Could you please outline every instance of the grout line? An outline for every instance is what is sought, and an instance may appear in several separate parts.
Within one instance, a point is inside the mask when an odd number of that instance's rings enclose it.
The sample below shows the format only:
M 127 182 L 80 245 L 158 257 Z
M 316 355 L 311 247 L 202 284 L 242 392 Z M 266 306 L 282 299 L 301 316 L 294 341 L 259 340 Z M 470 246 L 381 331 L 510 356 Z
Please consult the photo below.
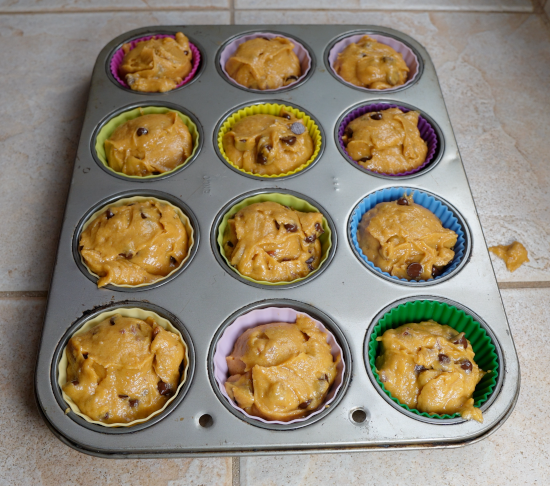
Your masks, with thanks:
M 240 458 L 238 457 L 232 457 L 232 486 L 240 486 Z
M 499 289 L 518 289 L 539 288 L 550 288 L 550 281 L 533 281 L 531 282 L 528 281 L 524 282 L 499 282 L 498 285 Z
M 235 25 L 235 0 L 230 0 L 230 23 L 231 25 Z
M 209 12 L 226 12 L 230 9 L 223 7 L 200 7 L 173 6 L 169 7 L 139 8 L 119 8 L 115 7 L 111 8 L 106 7 L 94 9 L 59 9 L 37 10 L 16 10 L 12 11 L 6 10 L 0 10 L 0 16 L 13 15 L 55 14 L 74 14 L 97 13 L 153 13 L 167 11 L 174 11 Z
M 340 9 L 336 8 L 328 9 L 286 8 L 282 7 L 278 8 L 268 8 L 264 9 L 258 8 L 237 8 L 236 11 L 241 12 L 270 12 L 285 11 L 290 13 L 307 12 L 313 13 L 317 12 L 326 13 L 338 13 L 342 12 L 347 13 L 374 12 L 385 13 L 389 12 L 402 13 L 473 13 L 478 14 L 482 13 L 501 14 L 530 14 L 534 13 L 534 8 L 501 9 L 495 10 L 490 8 L 464 9 L 434 8 L 430 10 L 426 9 L 388 8 L 382 8 L 378 7 L 372 7 L 354 8 Z
M 48 294 L 48 291 L 0 291 L 0 299 L 21 298 L 47 298 Z

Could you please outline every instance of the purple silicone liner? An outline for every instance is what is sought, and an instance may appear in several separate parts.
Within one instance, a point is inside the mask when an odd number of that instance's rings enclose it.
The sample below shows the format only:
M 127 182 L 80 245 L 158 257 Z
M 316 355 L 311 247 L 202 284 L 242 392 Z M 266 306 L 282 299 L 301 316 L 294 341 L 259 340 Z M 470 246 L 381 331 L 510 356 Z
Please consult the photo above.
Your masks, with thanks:
M 330 51 L 328 58 L 330 66 L 335 76 L 343 83 L 349 86 L 367 91 L 378 92 L 389 92 L 397 89 L 401 89 L 412 83 L 419 73 L 419 62 L 417 57 L 411 49 L 403 43 L 391 37 L 365 32 L 365 33 L 350 36 L 346 37 L 335 44 Z M 388 45 L 396 51 L 402 54 L 403 58 L 409 69 L 408 78 L 404 84 L 395 87 L 382 90 L 360 87 L 348 82 L 338 75 L 334 68 L 334 64 L 339 54 L 349 45 L 353 43 L 357 43 L 365 34 L 382 44 Z
M 294 44 L 293 52 L 296 54 L 300 62 L 302 74 L 295 82 L 289 85 L 274 89 L 262 90 L 253 90 L 251 91 L 272 92 L 290 88 L 303 80 L 311 68 L 312 62 L 308 51 L 301 43 L 294 39 L 281 34 L 277 34 L 260 32 L 256 32 L 256 33 L 239 37 L 228 44 L 225 47 L 221 53 L 219 61 L 222 71 L 230 82 L 238 86 L 242 86 L 229 76 L 225 68 L 229 58 L 233 56 L 241 44 L 249 40 L 259 37 L 264 37 L 271 39 L 278 37 L 285 38 Z
M 251 419 L 268 424 L 277 424 L 286 425 L 305 421 L 323 411 L 336 397 L 342 385 L 345 369 L 345 364 L 343 360 L 343 352 L 332 333 L 320 322 L 306 313 L 289 308 L 268 307 L 268 308 L 254 310 L 238 317 L 233 323 L 228 326 L 218 341 L 213 358 L 214 374 L 219 390 L 233 408 Z M 260 417 L 250 415 L 238 406 L 228 395 L 225 388 L 225 383 L 228 377 L 228 369 L 226 357 L 230 355 L 239 336 L 248 329 L 264 324 L 275 322 L 282 322 L 295 323 L 298 315 L 305 315 L 314 321 L 318 328 L 327 333 L 327 341 L 331 347 L 331 352 L 334 357 L 340 357 L 337 367 L 337 376 L 324 402 L 314 411 L 304 417 L 287 422 L 266 420 Z
M 110 66 L 111 72 L 115 79 L 124 87 L 130 89 L 128 85 L 119 75 L 119 68 L 125 55 L 125 54 L 121 46 L 114 54 L 111 59 Z M 181 83 L 177 85 L 175 89 L 179 88 L 189 82 L 193 78 L 199 67 L 201 57 L 199 49 L 189 41 L 189 45 L 193 55 L 191 72 L 183 79 Z M 131 50 L 135 48 L 138 42 L 145 41 L 154 38 L 159 39 L 169 37 L 175 39 L 175 35 L 152 35 L 135 39 L 130 42 Z
M 346 155 L 348 159 L 359 167 L 373 174 L 381 175 L 391 177 L 402 177 L 411 175 L 418 172 L 431 163 L 437 150 L 438 144 L 438 140 L 435 132 L 429 122 L 420 115 L 418 122 L 418 128 L 421 138 L 428 144 L 428 151 L 424 163 L 418 167 L 409 171 L 397 174 L 382 173 L 368 170 L 360 165 L 357 161 L 353 160 L 346 150 L 342 137 L 348 124 L 357 118 L 369 112 L 374 112 L 383 111 L 390 108 L 398 108 L 405 113 L 411 111 L 410 109 L 399 105 L 380 103 L 361 106 L 347 114 L 341 122 L 338 131 L 338 141 L 342 150 Z

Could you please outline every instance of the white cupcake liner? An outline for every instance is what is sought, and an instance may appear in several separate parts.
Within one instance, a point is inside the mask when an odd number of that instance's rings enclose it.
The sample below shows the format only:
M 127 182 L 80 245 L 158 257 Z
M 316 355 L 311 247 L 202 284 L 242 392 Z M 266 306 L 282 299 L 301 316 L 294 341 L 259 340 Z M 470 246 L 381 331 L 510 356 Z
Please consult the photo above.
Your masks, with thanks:
M 287 89 L 301 82 L 306 76 L 311 68 L 312 62 L 309 52 L 301 43 L 292 38 L 280 34 L 257 32 L 256 33 L 242 36 L 227 44 L 221 52 L 219 61 L 221 69 L 229 81 L 235 85 L 246 89 L 250 89 L 236 82 L 226 71 L 225 66 L 230 58 L 234 55 L 240 45 L 249 40 L 260 37 L 264 37 L 271 39 L 278 37 L 285 38 L 294 44 L 293 52 L 296 54 L 300 62 L 302 74 L 295 82 L 289 85 L 274 89 L 260 90 L 254 89 L 250 91 L 267 92 L 272 92 Z
M 331 332 L 320 322 L 306 313 L 290 308 L 269 307 L 252 311 L 238 317 L 233 323 L 228 326 L 218 341 L 213 358 L 214 375 L 220 391 L 234 409 L 251 419 L 268 424 L 276 424 L 287 425 L 305 421 L 322 412 L 337 396 L 342 385 L 345 371 L 345 366 L 342 349 Z M 322 404 L 314 411 L 304 417 L 285 422 L 265 419 L 248 414 L 231 399 L 226 392 L 225 383 L 229 376 L 226 357 L 230 355 L 238 338 L 248 329 L 264 324 L 278 322 L 295 323 L 298 315 L 305 315 L 314 321 L 318 329 L 327 333 L 327 342 L 331 347 L 331 352 L 336 361 L 339 357 L 337 368 L 337 375 L 327 396 Z
M 389 92 L 397 89 L 401 89 L 412 83 L 419 73 L 419 62 L 417 57 L 413 51 L 405 44 L 391 37 L 365 32 L 365 33 L 353 35 L 346 37 L 335 44 L 329 52 L 328 60 L 333 73 L 342 83 L 352 87 L 374 92 Z M 389 46 L 402 55 L 405 62 L 409 69 L 408 78 L 405 84 L 383 90 L 366 88 L 354 85 L 343 79 L 335 70 L 334 65 L 339 54 L 349 45 L 353 43 L 357 43 L 365 34 L 382 44 Z

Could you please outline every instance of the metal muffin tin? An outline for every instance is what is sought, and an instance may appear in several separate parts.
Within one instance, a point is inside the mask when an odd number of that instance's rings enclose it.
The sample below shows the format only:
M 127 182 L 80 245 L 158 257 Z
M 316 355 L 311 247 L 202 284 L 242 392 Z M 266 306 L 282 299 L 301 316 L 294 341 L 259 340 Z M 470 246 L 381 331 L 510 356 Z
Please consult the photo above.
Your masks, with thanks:
M 35 374 L 36 399 L 46 423 L 63 442 L 80 451 L 102 457 L 161 457 L 280 454 L 442 447 L 454 447 L 478 441 L 494 432 L 510 416 L 519 395 L 519 364 L 489 256 L 432 61 L 420 43 L 402 33 L 387 28 L 372 26 L 167 26 L 140 28 L 115 38 L 100 53 L 93 71 L 90 93 L 63 222 Z M 129 305 L 139 307 L 153 305 L 180 321 L 193 343 L 195 366 L 184 396 L 146 426 L 115 429 L 87 426 L 66 411 L 56 380 L 58 353 L 74 325 L 113 305 Z M 457 302 L 464 310 L 482 322 L 498 345 L 501 379 L 484 412 L 484 422 L 463 421 L 428 423 L 407 415 L 386 401 L 370 377 L 363 347 L 368 331 L 379 313 L 396 302 L 418 298 Z M 332 409 L 313 423 L 305 422 L 298 427 L 284 430 L 254 426 L 227 408 L 210 378 L 209 354 L 223 327 L 242 311 L 267 305 L 277 305 L 309 310 L 333 330 L 343 346 L 349 377 Z M 355 255 L 348 239 L 348 222 L 353 209 L 367 195 L 379 189 L 398 186 L 417 188 L 447 200 L 467 224 L 470 255 L 461 270 L 433 285 L 402 286 L 368 270 Z M 159 286 L 135 289 L 99 288 L 82 272 L 73 253 L 75 236 L 89 211 L 108 200 L 130 194 L 165 198 L 185 210 L 201 237 L 185 269 Z M 236 274 L 225 266 L 212 239 L 223 208 L 240 197 L 265 192 L 293 192 L 321 205 L 333 227 L 334 252 L 317 276 L 290 287 L 254 286 L 235 278 Z M 320 123 L 323 135 L 323 152 L 312 167 L 290 178 L 271 179 L 253 178 L 231 169 L 219 158 L 216 148 L 216 128 L 226 115 L 242 105 L 275 101 L 302 107 Z M 141 180 L 127 179 L 110 174 L 94 159 L 93 142 L 97 128 L 113 114 L 144 104 L 169 106 L 195 116 L 203 144 L 195 160 L 167 177 Z M 437 162 L 408 177 L 381 178 L 357 169 L 341 153 L 334 135 L 340 119 L 354 106 L 375 101 L 415 106 L 434 121 L 442 149 Z M 311 50 L 314 71 L 303 83 L 283 91 L 253 92 L 236 87 L 224 79 L 215 63 L 220 47 L 235 36 L 256 31 L 276 31 L 295 37 Z M 135 93 L 120 86 L 109 72 L 111 54 L 124 42 L 137 36 L 183 31 L 201 51 L 203 61 L 193 81 L 167 94 Z M 408 87 L 388 93 L 365 91 L 347 86 L 332 75 L 326 59 L 331 46 L 344 35 L 359 33 L 378 33 L 400 39 L 415 51 L 420 63 L 418 79 Z

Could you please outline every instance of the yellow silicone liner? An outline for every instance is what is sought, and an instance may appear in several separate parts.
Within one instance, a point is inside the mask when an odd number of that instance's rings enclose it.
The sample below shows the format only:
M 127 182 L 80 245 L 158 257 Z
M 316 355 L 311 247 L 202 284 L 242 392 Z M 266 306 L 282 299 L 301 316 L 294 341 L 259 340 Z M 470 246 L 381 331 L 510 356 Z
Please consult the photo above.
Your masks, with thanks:
M 141 180 L 146 179 L 153 179 L 170 174 L 180 169 L 188 163 L 194 156 L 198 150 L 200 138 L 198 130 L 196 125 L 189 117 L 178 111 L 164 107 L 149 106 L 145 107 L 139 107 L 135 109 L 124 112 L 112 118 L 104 125 L 96 136 L 95 145 L 96 154 L 101 163 L 112 173 L 131 179 Z M 111 136 L 118 127 L 129 121 L 137 118 L 140 116 L 150 114 L 165 114 L 171 112 L 175 112 L 189 129 L 193 142 L 193 150 L 191 154 L 184 163 L 170 171 L 155 175 L 143 176 L 134 176 L 115 171 L 110 167 L 107 161 L 104 144 L 107 139 Z
M 184 347 L 185 353 L 185 366 L 180 383 L 173 397 L 170 398 L 162 408 L 154 412 L 146 418 L 140 419 L 127 423 L 119 423 L 107 424 L 97 421 L 91 419 L 82 413 L 79 408 L 74 402 L 63 390 L 63 386 L 67 380 L 67 347 L 64 348 L 58 367 L 58 384 L 62 392 L 62 396 L 69 406 L 72 411 L 88 422 L 106 427 L 130 427 L 147 421 L 164 411 L 167 407 L 177 396 L 186 380 L 189 367 L 188 347 L 180 332 L 172 323 L 153 312 L 138 308 L 119 308 L 114 310 L 105 312 L 88 321 L 77 331 L 71 337 L 77 336 L 86 332 L 94 327 L 102 321 L 116 314 L 120 314 L 124 317 L 131 317 L 144 320 L 148 317 L 154 318 L 155 322 L 166 330 L 170 331 L 178 335 Z
M 312 118 L 303 112 L 291 106 L 280 104 L 265 103 L 267 104 L 254 105 L 243 108 L 239 110 L 227 118 L 220 128 L 217 139 L 219 151 L 226 162 L 239 171 L 258 178 L 278 178 L 290 176 L 298 173 L 312 164 L 317 158 L 320 152 L 322 145 L 322 136 L 319 128 Z M 248 116 L 259 114 L 265 114 L 279 116 L 283 109 L 292 114 L 297 118 L 302 120 L 312 139 L 314 144 L 314 151 L 312 157 L 305 163 L 293 171 L 281 174 L 263 175 L 257 174 L 241 169 L 232 162 L 227 155 L 223 147 L 223 139 L 226 133 L 230 131 L 237 122 Z
M 228 226 L 228 221 L 240 210 L 252 204 L 257 203 L 270 201 L 284 205 L 301 212 L 321 212 L 315 207 L 304 200 L 288 194 L 274 193 L 262 194 L 245 199 L 234 206 L 224 215 L 218 228 L 217 242 L 222 256 L 230 268 L 243 278 L 251 282 L 268 286 L 279 286 L 299 282 L 309 278 L 321 268 L 328 257 L 332 245 L 331 230 L 325 217 L 323 216 L 322 226 L 325 232 L 319 237 L 322 246 L 321 260 L 318 268 L 308 274 L 307 276 L 287 282 L 272 282 L 256 280 L 242 274 L 232 265 L 226 256 L 223 247 L 223 238 Z
M 183 224 L 188 236 L 188 250 L 187 254 L 178 267 L 173 270 L 167 275 L 152 282 L 135 285 L 125 285 L 112 283 L 108 284 L 116 287 L 135 288 L 155 285 L 159 282 L 169 277 L 179 270 L 183 264 L 187 261 L 190 256 L 192 248 L 194 244 L 194 231 L 189 219 L 180 208 L 164 200 L 152 197 L 138 196 L 120 199 L 112 203 L 106 205 L 91 215 L 82 227 L 81 234 L 84 232 L 91 222 L 104 212 L 109 208 L 121 206 L 135 202 L 140 202 L 152 200 L 164 204 L 171 206 L 176 212 Z M 90 274 L 99 280 L 100 276 L 94 273 L 86 264 L 85 260 L 79 252 L 81 262 Z M 79 239 L 80 242 L 80 234 Z

